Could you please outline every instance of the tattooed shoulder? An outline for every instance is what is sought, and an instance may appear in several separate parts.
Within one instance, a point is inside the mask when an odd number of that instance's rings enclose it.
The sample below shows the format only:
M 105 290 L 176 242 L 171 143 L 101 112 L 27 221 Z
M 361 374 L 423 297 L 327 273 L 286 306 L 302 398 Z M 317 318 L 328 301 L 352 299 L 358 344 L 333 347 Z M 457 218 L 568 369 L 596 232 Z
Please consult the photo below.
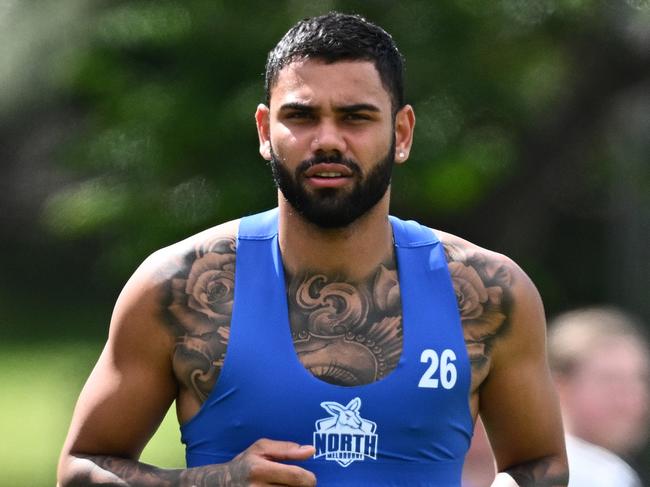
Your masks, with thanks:
M 458 304 L 464 336 L 472 367 L 473 390 L 485 379 L 490 367 L 492 352 L 496 343 L 508 333 L 510 323 L 509 318 L 512 305 L 512 288 L 515 277 L 515 269 L 510 260 L 503 256 L 486 250 L 453 236 L 444 234 L 441 238 Z
M 174 339 L 172 362 L 174 374 L 182 390 L 179 394 L 190 394 L 194 403 L 200 404 L 205 401 L 215 383 L 222 366 L 229 334 L 234 295 L 236 236 L 217 232 L 205 232 L 178 245 L 176 262 L 167 271 L 169 277 L 165 283 L 165 297 L 161 307 L 164 323 Z

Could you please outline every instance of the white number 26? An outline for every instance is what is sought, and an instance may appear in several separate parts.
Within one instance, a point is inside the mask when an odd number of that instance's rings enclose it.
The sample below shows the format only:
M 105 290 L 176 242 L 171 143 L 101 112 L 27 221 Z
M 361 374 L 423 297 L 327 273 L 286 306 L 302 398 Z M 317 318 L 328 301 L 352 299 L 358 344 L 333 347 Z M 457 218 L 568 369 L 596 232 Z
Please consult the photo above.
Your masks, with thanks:
M 453 350 L 449 349 L 444 349 L 440 355 L 433 349 L 426 349 L 421 352 L 420 363 L 429 363 L 429 366 L 422 376 L 417 387 L 424 388 L 438 388 L 440 383 L 444 389 L 451 389 L 455 384 L 457 380 L 457 369 L 453 362 L 457 359 Z

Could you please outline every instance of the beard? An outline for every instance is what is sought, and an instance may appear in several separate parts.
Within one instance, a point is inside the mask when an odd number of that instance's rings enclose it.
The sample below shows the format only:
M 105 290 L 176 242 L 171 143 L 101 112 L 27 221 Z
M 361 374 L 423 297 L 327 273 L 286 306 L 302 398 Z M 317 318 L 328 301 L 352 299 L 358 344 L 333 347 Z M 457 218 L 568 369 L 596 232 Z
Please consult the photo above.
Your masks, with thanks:
M 359 165 L 353 160 L 343 158 L 340 154 L 332 155 L 319 155 L 301 162 L 292 175 L 272 149 L 270 163 L 275 183 L 289 204 L 304 218 L 315 225 L 325 229 L 334 229 L 346 227 L 373 208 L 385 194 L 391 182 L 395 148 L 395 138 L 394 135 L 388 153 L 373 167 L 365 178 Z M 301 182 L 307 169 L 319 163 L 336 163 L 344 165 L 352 171 L 352 177 L 356 180 L 351 191 L 337 188 L 320 188 L 310 193 Z

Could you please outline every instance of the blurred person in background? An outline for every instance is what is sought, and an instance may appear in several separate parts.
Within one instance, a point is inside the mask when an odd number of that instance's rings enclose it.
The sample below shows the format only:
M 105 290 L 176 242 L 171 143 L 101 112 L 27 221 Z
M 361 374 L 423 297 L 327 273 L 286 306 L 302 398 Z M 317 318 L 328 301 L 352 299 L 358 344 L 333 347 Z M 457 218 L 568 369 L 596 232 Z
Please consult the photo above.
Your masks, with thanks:
M 649 417 L 649 387 L 650 369 L 647 339 L 642 332 L 643 327 L 634 317 L 619 309 L 608 307 L 592 307 L 567 312 L 556 317 L 549 325 L 549 351 L 550 363 L 558 389 L 567 437 L 567 450 L 571 474 L 570 487 L 621 487 L 641 485 L 637 475 L 621 457 L 630 458 L 644 446 L 648 439 Z
M 636 473 L 623 459 L 633 457 L 647 443 L 649 426 L 649 394 L 650 364 L 648 343 L 640 322 L 628 313 L 612 307 L 590 307 L 561 314 L 551 321 L 549 327 L 549 359 L 559 393 L 567 437 L 567 450 L 571 475 L 568 487 L 640 487 L 641 483 Z M 470 449 L 467 454 L 463 472 L 463 487 L 489 487 L 495 471 L 495 460 L 485 431 L 480 420 L 476 425 Z

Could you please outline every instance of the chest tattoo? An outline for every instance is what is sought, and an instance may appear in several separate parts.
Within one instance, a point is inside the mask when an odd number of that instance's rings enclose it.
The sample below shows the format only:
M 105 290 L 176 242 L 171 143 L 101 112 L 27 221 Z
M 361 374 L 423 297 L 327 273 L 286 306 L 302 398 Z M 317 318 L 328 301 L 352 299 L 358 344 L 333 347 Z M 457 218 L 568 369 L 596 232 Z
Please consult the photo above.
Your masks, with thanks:
M 396 367 L 402 347 L 402 327 L 400 295 L 396 269 L 392 263 L 384 263 L 365 282 L 353 283 L 341 277 L 307 272 L 294 276 L 287 276 L 287 289 L 292 335 L 296 351 L 301 362 L 313 375 L 327 382 L 346 386 L 366 384 L 379 380 Z
M 326 382 L 348 386 L 372 383 L 390 373 L 396 366 L 401 354 L 403 341 L 400 289 L 394 259 L 381 264 L 364 282 L 352 282 L 341 276 L 329 276 L 315 271 L 286 276 L 287 294 L 292 338 L 299 360 L 313 375 Z M 183 263 L 168 284 L 166 301 L 163 305 L 163 316 L 175 339 L 172 361 L 174 372 L 180 384 L 202 403 L 212 390 L 222 368 L 229 337 L 234 296 L 236 242 L 233 237 L 203 241 L 185 256 Z M 489 258 L 482 252 L 451 244 L 445 244 L 445 252 L 459 308 L 465 341 L 472 366 L 473 383 L 479 384 L 488 372 L 491 351 L 496 341 L 507 331 L 512 273 L 504 264 Z

